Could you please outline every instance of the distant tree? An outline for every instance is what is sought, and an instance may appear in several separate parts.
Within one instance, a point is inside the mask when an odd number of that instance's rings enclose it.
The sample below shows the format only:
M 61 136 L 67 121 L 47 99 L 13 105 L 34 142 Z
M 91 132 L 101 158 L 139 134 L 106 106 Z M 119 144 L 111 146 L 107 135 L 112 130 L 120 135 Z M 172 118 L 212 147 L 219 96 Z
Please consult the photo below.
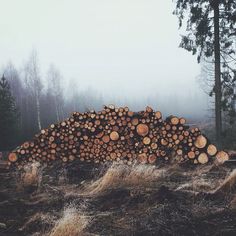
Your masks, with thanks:
M 63 112 L 64 101 L 62 88 L 61 86 L 62 76 L 59 70 L 53 65 L 51 65 L 49 69 L 47 74 L 48 88 L 48 96 L 52 98 L 53 105 L 54 109 L 53 108 L 56 118 L 55 120 L 58 122 L 64 118 L 64 110 Z
M 193 53 L 193 55 L 197 54 L 198 63 L 203 58 L 213 58 L 214 68 L 214 85 L 209 95 L 215 95 L 215 113 L 216 135 L 217 140 L 220 144 L 222 131 L 222 110 L 228 110 L 230 115 L 232 108 L 232 100 L 234 99 L 235 95 L 234 87 L 236 82 L 236 68 L 231 66 L 236 60 L 234 57 L 235 53 L 235 48 L 234 44 L 236 35 L 236 0 L 201 0 L 197 1 L 193 0 L 175 0 L 176 4 L 176 10 L 173 12 L 179 17 L 179 26 L 182 27 L 185 14 L 187 15 L 186 27 L 187 35 L 182 35 L 181 47 Z
M 66 109 L 67 107 L 67 113 L 72 112 L 78 111 L 82 109 L 80 104 L 83 102 L 80 99 L 78 89 L 78 84 L 75 79 L 71 78 L 69 81 L 68 86 L 66 93 L 68 94 L 67 99 L 67 104 Z
M 42 93 L 43 85 L 41 79 L 39 65 L 37 54 L 37 52 L 33 50 L 28 61 L 25 66 L 25 82 L 27 89 L 28 92 L 35 103 L 36 113 L 37 126 L 38 130 L 41 130 L 42 128 L 41 122 L 40 105 L 40 98 Z
M 23 130 L 23 126 L 24 120 L 23 122 L 24 115 L 21 111 L 23 110 L 23 103 L 25 91 L 24 92 L 23 82 L 21 79 L 19 71 L 16 68 L 12 62 L 9 62 L 4 69 L 4 74 L 7 79 L 8 83 L 9 82 L 11 90 L 11 93 L 15 100 L 17 107 L 20 111 L 20 116 L 19 121 L 21 130 Z
M 91 87 L 89 87 L 85 89 L 79 89 L 78 82 L 74 79 L 70 79 L 68 84 L 67 93 L 68 95 L 65 101 L 66 104 L 65 109 L 67 113 L 68 114 L 72 113 L 70 112 L 78 111 L 82 112 L 92 110 L 97 110 L 101 109 L 104 104 L 105 104 L 102 95 L 97 91 Z
M 17 124 L 19 115 L 18 111 L 16 107 L 15 100 L 11 93 L 10 88 L 10 86 L 8 82 L 4 76 L 3 75 L 0 81 L 0 150 L 9 150 L 14 147 L 17 141 L 18 135 L 18 128 Z
M 11 92 L 14 97 L 16 101 L 17 106 L 19 106 L 21 104 L 22 96 L 22 83 L 19 72 L 18 71 L 12 62 L 9 62 L 4 69 L 4 74 L 7 79 L 9 83 L 11 88 Z

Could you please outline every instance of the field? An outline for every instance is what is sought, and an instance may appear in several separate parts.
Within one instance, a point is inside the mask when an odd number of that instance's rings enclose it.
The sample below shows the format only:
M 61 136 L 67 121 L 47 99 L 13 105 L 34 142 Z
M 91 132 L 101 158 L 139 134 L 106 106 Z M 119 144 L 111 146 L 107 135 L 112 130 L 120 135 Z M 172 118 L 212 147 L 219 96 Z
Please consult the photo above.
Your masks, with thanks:
M 1 187 L 0 194 L 0 235 L 8 236 L 33 235 L 45 235 L 56 236 L 69 235 L 73 236 L 78 235 L 236 235 L 236 196 L 235 185 L 236 173 L 229 165 L 217 166 L 213 164 L 204 166 L 166 165 L 157 167 L 149 165 L 126 166 L 122 165 L 93 165 L 81 164 L 68 166 L 63 170 L 57 166 L 42 168 L 35 165 L 26 167 L 24 173 L 1 171 L 0 182 Z

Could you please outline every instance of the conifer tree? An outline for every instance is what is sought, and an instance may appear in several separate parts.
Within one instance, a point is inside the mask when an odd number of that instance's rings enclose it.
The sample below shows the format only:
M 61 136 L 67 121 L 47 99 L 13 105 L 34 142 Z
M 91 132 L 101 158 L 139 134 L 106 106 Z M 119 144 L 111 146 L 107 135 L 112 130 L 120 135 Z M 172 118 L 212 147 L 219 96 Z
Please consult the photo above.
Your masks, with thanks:
M 197 55 L 198 63 L 203 58 L 210 58 L 214 64 L 215 70 L 215 81 L 210 96 L 215 95 L 215 115 L 216 137 L 219 144 L 222 138 L 222 111 L 228 111 L 228 114 L 233 114 L 231 110 L 235 108 L 232 105 L 235 98 L 235 92 L 234 88 L 236 84 L 236 70 L 235 65 L 236 61 L 235 56 L 236 50 L 235 46 L 236 30 L 236 0 L 201 0 L 197 1 L 193 0 L 175 0 L 176 4 L 176 8 L 174 12 L 179 18 L 179 26 L 182 27 L 186 16 L 186 28 L 187 34 L 182 36 L 182 40 L 180 44 L 180 47 L 192 52 L 193 55 Z
M 15 104 L 15 100 L 11 93 L 10 89 L 10 85 L 4 76 L 4 74 L 0 80 L 0 150 L 3 151 L 9 150 L 13 148 L 17 141 L 18 135 L 18 123 L 17 125 L 19 114 Z

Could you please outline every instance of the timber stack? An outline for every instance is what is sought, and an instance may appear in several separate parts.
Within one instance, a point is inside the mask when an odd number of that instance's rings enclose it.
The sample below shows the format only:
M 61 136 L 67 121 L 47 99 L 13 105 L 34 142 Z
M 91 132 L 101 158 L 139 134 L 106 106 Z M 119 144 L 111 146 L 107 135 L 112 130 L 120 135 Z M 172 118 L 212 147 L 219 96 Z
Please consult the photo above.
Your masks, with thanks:
M 169 116 L 164 120 L 160 111 L 154 111 L 149 105 L 145 111 L 135 112 L 131 111 L 128 107 L 123 107 L 117 108 L 113 105 L 105 106 L 103 110 L 98 112 L 92 111 L 83 113 L 75 112 L 67 119 L 57 124 L 52 124 L 48 129 L 42 129 L 40 133 L 36 135 L 32 141 L 26 142 L 8 155 L 9 164 L 20 169 L 27 163 L 37 161 L 49 164 L 58 161 L 62 163 L 72 162 L 75 160 L 98 163 L 111 162 L 116 162 L 130 165 L 134 163 L 144 163 L 157 164 L 161 162 L 173 162 L 171 161 L 183 162 L 187 161 L 194 164 L 205 164 L 216 159 L 221 163 L 229 159 L 229 155 L 223 151 L 219 151 L 198 128 L 188 126 L 185 119 L 174 116 Z

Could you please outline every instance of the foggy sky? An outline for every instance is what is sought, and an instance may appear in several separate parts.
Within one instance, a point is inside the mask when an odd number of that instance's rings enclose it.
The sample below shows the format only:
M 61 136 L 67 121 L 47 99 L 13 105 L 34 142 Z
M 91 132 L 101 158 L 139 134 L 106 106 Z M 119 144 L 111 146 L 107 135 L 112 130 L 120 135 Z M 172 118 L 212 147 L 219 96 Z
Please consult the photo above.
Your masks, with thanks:
M 186 51 L 178 47 L 180 40 L 180 34 L 177 17 L 171 14 L 174 9 L 173 0 L 19 0 L 0 0 L 1 9 L 0 20 L 0 66 L 12 61 L 19 69 L 28 57 L 33 48 L 38 51 L 41 69 L 44 75 L 50 63 L 54 63 L 60 70 L 65 80 L 64 85 L 73 78 L 80 89 L 91 87 L 102 93 L 103 97 L 107 97 L 111 102 L 113 97 L 137 100 L 151 96 L 161 100 L 167 100 L 172 96 L 171 105 L 175 102 L 174 98 L 178 96 L 179 107 L 191 107 L 201 109 L 200 113 L 206 109 L 206 99 L 196 79 L 200 72 L 200 67 L 197 63 L 196 58 Z M 190 99 L 195 95 L 199 96 L 199 100 Z

